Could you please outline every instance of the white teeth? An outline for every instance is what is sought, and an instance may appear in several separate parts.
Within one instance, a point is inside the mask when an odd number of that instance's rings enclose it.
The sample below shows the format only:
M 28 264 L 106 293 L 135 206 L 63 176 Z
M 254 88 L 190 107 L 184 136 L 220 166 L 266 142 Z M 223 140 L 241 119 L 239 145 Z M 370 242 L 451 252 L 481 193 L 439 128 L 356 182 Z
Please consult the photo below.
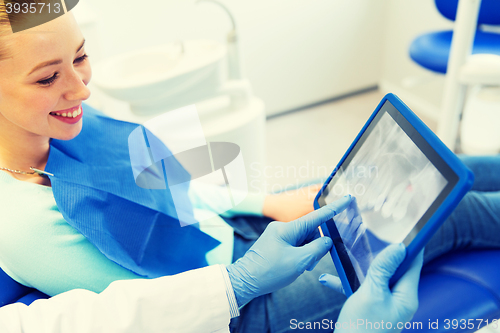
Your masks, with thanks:
M 76 110 L 72 112 L 64 113 L 62 113 L 62 114 L 58 112 L 50 112 L 50 114 L 65 117 L 74 118 L 81 114 L 82 113 L 82 109 L 81 106 Z

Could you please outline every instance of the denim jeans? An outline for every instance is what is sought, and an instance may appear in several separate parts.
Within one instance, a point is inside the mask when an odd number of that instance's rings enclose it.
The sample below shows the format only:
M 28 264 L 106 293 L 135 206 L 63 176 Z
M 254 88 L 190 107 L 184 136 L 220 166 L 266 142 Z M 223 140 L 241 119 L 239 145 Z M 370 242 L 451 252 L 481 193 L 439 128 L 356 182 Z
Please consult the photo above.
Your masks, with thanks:
M 424 264 L 443 254 L 457 250 L 491 248 L 500 248 L 500 156 L 484 156 L 476 157 L 461 155 L 461 159 L 473 172 L 475 176 L 474 185 L 425 247 L 424 256 Z M 291 332 L 299 331 L 297 323 L 304 322 L 335 323 L 346 297 L 321 285 L 317 280 L 322 273 L 337 274 L 330 255 L 326 255 L 311 272 L 306 272 L 290 285 L 273 293 L 256 298 L 241 309 L 240 316 L 232 320 L 230 326 L 231 332 L 245 333 L 250 332 Z M 235 229 L 235 239 L 233 260 L 240 259 L 264 230 L 271 219 L 260 217 L 241 216 L 226 220 Z M 304 331 L 308 332 L 331 332 L 331 329 L 322 329 L 318 323 L 317 329 Z

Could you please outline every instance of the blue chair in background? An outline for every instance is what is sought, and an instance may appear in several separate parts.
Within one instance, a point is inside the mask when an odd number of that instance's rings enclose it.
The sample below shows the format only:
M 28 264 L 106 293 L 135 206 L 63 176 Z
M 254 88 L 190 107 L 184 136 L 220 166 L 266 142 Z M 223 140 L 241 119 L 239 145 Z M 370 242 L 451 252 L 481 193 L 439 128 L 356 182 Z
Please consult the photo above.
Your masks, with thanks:
M 409 51 L 411 59 L 421 66 L 433 72 L 446 74 L 445 88 L 437 134 L 450 149 L 454 150 L 458 131 L 460 117 L 463 107 L 467 85 L 480 83 L 491 84 L 491 78 L 486 77 L 484 82 L 479 82 L 481 74 L 477 74 L 473 79 L 461 77 L 461 71 L 469 59 L 470 54 L 490 54 L 499 56 L 497 62 L 500 63 L 500 33 L 483 31 L 480 25 L 500 25 L 500 0 L 435 0 L 436 7 L 443 16 L 455 22 L 453 31 L 442 31 L 427 33 L 417 37 L 412 43 Z M 500 78 L 497 78 L 494 83 L 497 84 Z
M 411 59 L 421 66 L 436 73 L 446 74 L 452 41 L 453 35 L 453 30 L 441 31 L 423 34 L 414 39 L 410 47 L 409 52 Z M 500 55 L 500 34 L 491 32 L 486 32 L 476 28 L 471 52 L 474 54 L 481 53 L 496 54 Z M 500 1 L 496 0 L 482 0 L 477 20 L 477 25 L 485 24 L 492 25 L 500 24 Z M 455 21 L 457 15 L 458 0 L 435 0 L 436 7 L 443 16 L 450 20 Z

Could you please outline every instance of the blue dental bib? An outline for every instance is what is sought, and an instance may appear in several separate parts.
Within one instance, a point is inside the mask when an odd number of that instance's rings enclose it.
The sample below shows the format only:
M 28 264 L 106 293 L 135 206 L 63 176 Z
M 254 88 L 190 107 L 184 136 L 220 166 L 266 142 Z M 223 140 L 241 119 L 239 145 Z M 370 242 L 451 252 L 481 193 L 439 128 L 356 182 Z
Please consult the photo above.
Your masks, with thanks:
M 174 274 L 208 265 L 204 255 L 221 243 L 200 231 L 192 213 L 192 207 L 187 193 L 189 182 L 176 186 L 175 195 L 175 205 L 168 183 L 169 175 L 189 180 L 189 174 L 175 158 L 165 145 L 140 125 L 116 120 L 99 114 L 87 105 L 83 105 L 83 125 L 81 133 L 75 138 L 68 141 L 51 139 L 49 156 L 45 171 L 54 175 L 49 176 L 56 203 L 65 220 L 80 232 L 104 254 L 110 259 L 137 274 L 151 278 Z M 156 175 L 145 166 L 143 176 L 138 176 L 137 167 L 131 160 L 129 139 L 139 130 L 149 141 L 150 147 L 155 147 L 155 154 L 144 153 L 145 156 L 161 156 L 163 159 L 154 158 L 154 163 L 161 172 Z M 144 174 L 153 174 L 153 178 L 164 183 L 163 189 L 138 185 L 141 178 L 144 184 Z M 190 221 L 179 221 L 179 214 L 184 219 L 189 216 Z M 168 163 L 163 161 L 168 156 Z

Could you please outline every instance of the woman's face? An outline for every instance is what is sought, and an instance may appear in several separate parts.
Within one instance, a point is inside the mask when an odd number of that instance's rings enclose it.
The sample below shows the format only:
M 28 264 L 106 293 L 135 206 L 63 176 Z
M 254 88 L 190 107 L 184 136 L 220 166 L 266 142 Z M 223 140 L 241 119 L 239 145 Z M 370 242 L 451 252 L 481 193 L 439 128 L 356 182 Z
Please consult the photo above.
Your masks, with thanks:
M 38 136 L 66 140 L 74 138 L 80 132 L 82 124 L 81 117 L 81 103 L 91 95 L 87 86 L 91 77 L 91 69 L 84 48 L 84 39 L 72 14 L 68 13 L 54 20 L 26 31 L 7 36 L 10 42 L 7 49 L 8 53 L 6 58 L 0 61 L 0 133 L 10 133 L 23 140 L 27 136 Z M 76 117 L 68 117 L 70 113 Z

